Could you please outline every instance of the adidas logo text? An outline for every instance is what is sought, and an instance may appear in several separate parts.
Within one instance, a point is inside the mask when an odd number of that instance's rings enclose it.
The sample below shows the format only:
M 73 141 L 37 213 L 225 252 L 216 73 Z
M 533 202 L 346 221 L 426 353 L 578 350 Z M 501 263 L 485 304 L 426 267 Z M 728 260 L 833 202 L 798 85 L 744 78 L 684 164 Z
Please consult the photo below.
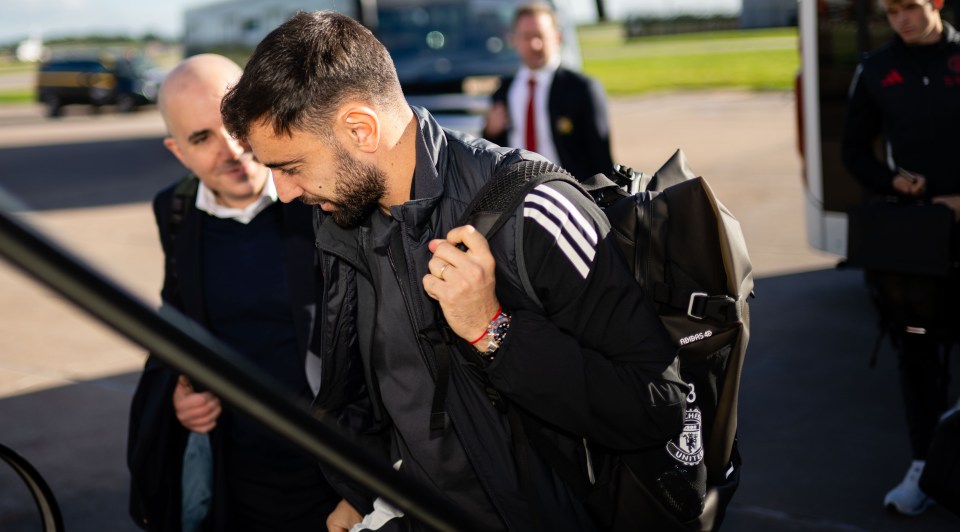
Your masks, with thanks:
M 699 332 L 680 339 L 679 342 L 681 346 L 685 345 L 708 338 L 712 336 L 712 331 L 707 330 L 705 331 Z

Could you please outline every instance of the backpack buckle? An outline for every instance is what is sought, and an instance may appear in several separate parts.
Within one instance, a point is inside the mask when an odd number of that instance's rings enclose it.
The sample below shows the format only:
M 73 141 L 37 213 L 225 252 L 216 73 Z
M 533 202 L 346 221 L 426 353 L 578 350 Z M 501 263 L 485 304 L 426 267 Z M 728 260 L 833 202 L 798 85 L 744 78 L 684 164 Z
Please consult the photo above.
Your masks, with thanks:
M 719 295 L 711 296 L 704 292 L 693 292 L 690 296 L 687 309 L 687 315 L 691 318 L 697 320 L 710 320 L 715 322 L 724 323 L 735 322 L 741 319 L 741 312 L 738 304 L 738 300 L 726 295 Z
M 706 299 L 709 297 L 707 293 L 703 292 L 693 292 L 690 296 L 687 311 L 687 315 L 691 318 L 699 320 L 703 320 L 705 316 L 704 311 L 706 307 Z M 694 309 L 698 298 L 703 298 L 703 300 L 698 307 L 699 313 L 695 314 Z

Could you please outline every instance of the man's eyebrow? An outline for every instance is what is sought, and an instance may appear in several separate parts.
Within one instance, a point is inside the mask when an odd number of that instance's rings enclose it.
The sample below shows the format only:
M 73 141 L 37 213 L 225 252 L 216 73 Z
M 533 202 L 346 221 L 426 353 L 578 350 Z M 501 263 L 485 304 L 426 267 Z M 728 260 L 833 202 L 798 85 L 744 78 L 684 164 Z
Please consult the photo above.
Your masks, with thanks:
M 209 135 L 212 131 L 208 128 L 192 132 L 187 138 L 188 142 L 194 142 L 202 139 L 202 137 Z
M 298 158 L 292 159 L 287 161 L 273 162 L 262 162 L 263 165 L 271 169 L 275 169 L 292 165 L 303 162 L 303 156 Z

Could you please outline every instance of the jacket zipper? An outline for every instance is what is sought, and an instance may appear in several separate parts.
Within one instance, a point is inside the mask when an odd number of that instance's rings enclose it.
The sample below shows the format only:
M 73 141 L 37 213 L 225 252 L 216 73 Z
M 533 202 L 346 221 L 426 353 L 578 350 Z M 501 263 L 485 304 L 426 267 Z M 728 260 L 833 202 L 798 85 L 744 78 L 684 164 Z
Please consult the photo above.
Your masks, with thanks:
M 653 287 L 651 285 L 649 277 L 650 265 L 653 259 L 649 252 L 651 244 L 651 224 L 650 205 L 651 201 L 650 192 L 645 192 L 642 196 L 638 196 L 641 200 L 638 206 L 639 217 L 641 222 L 638 227 L 641 229 L 646 228 L 645 233 L 649 236 L 642 243 L 636 251 L 638 254 L 642 254 L 642 260 L 636 260 L 639 268 L 638 278 L 643 280 L 643 284 L 644 290 L 652 294 Z M 644 294 L 645 298 L 648 295 Z
M 416 286 L 412 283 L 406 285 L 397 262 L 394 252 L 394 247 L 391 242 L 387 249 L 387 257 L 398 284 L 404 304 L 410 318 L 409 323 L 412 329 L 413 335 L 416 341 L 422 357 L 427 365 L 430 372 L 435 380 L 437 376 L 437 365 L 433 356 L 429 356 L 423 347 L 420 335 L 421 324 L 419 322 L 420 315 L 416 310 L 406 287 Z M 410 268 L 406 266 L 407 277 L 406 283 L 410 283 Z M 405 255 L 401 257 L 406 265 Z M 400 236 L 402 243 L 402 232 Z
M 334 257 L 350 266 L 357 276 L 363 276 L 370 282 L 369 276 L 362 274 L 363 270 L 353 261 L 342 254 L 323 246 L 320 242 L 315 240 L 315 248 L 322 252 L 321 259 L 323 260 L 322 273 L 323 293 L 321 298 L 322 306 L 317 310 L 325 312 L 329 304 L 329 273 L 333 268 L 332 261 Z M 333 331 L 322 331 L 321 335 L 320 356 L 322 362 L 326 358 L 326 354 L 335 348 L 333 340 Z M 369 387 L 376 379 L 373 374 L 372 367 L 369 371 L 364 363 L 363 375 L 365 381 Z M 323 372 L 321 376 L 321 390 L 328 385 L 329 372 Z M 378 388 L 372 388 L 371 392 L 376 398 L 376 402 L 381 402 Z M 380 407 L 375 405 L 373 408 L 377 418 L 381 418 Z M 326 320 L 322 320 L 322 324 L 326 326 Z M 313 399 L 315 403 L 320 394 Z

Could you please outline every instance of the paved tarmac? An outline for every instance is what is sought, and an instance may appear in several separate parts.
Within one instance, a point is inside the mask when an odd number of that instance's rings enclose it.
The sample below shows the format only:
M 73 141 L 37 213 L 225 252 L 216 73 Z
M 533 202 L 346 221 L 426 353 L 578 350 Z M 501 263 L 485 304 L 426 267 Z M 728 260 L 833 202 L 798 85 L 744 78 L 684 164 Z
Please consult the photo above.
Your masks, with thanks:
M 757 275 L 757 297 L 751 304 L 753 325 L 741 392 L 740 435 L 744 464 L 742 484 L 730 508 L 724 531 L 943 531 L 960 529 L 960 519 L 937 506 L 915 520 L 887 514 L 880 505 L 884 493 L 901 478 L 909 458 L 893 352 L 885 345 L 876 369 L 866 365 L 877 332 L 859 272 L 833 269 L 836 258 L 808 249 L 804 233 L 802 191 L 791 94 L 721 92 L 659 95 L 611 101 L 615 160 L 651 173 L 678 147 L 683 147 L 694 171 L 707 177 L 718 196 L 741 221 Z M 127 408 L 143 359 L 142 350 L 119 338 L 0 261 L 0 442 L 19 451 L 41 471 L 57 496 L 69 531 L 135 531 L 126 514 L 127 480 L 125 449 Z M 130 115 L 72 113 L 61 121 L 46 121 L 34 107 L 0 109 L 0 185 L 27 203 L 23 216 L 150 304 L 157 304 L 161 275 L 161 256 L 148 202 L 153 193 L 182 172 L 160 144 L 163 127 L 153 109 Z M 0 466 L 0 532 L 40 530 L 31 502 L 13 473 Z

